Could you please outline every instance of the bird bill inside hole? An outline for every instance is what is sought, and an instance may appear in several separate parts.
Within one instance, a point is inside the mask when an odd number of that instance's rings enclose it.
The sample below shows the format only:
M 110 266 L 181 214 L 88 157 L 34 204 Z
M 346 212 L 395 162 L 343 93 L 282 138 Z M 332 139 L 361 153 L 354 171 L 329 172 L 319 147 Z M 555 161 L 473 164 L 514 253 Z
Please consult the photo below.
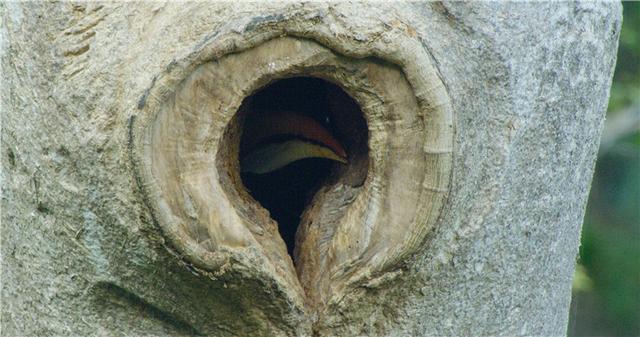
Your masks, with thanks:
M 323 158 L 347 164 L 347 154 L 343 147 L 327 129 L 310 117 L 289 112 L 267 112 L 256 114 L 247 118 L 245 132 L 247 136 L 243 138 L 243 148 L 247 149 L 241 156 L 241 171 L 247 173 L 262 174 L 274 171 L 296 161 L 308 158 Z

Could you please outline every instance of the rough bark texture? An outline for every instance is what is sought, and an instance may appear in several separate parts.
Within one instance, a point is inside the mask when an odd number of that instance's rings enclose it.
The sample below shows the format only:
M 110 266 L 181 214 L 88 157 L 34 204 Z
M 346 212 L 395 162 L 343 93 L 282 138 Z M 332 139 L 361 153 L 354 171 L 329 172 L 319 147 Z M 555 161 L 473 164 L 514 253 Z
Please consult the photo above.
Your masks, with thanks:
M 20 3 L 2 2 L 1 54 L 2 58 L 2 309 L 2 335 L 83 335 L 346 336 L 512 335 L 565 335 L 571 284 L 582 221 L 607 102 L 621 20 L 621 6 L 616 3 L 522 3 L 307 4 L 119 3 Z M 173 229 L 149 177 L 140 172 L 157 165 L 140 154 L 146 143 L 138 143 L 163 105 L 187 85 L 182 82 L 204 62 L 216 62 L 227 53 L 285 35 L 316 41 L 303 43 L 302 51 L 331 49 L 303 62 L 323 62 L 335 56 L 342 63 L 374 62 L 365 69 L 399 67 L 416 97 L 416 111 L 425 111 L 415 129 L 427 159 L 442 154 L 446 158 L 433 174 L 435 185 L 415 182 L 440 194 L 430 199 L 367 182 L 363 186 L 381 192 L 386 201 L 374 209 L 392 221 L 372 223 L 374 243 L 355 253 L 331 253 L 351 264 L 334 267 L 308 267 L 314 257 L 302 258 L 296 275 L 272 224 L 255 223 L 255 214 L 219 223 L 222 229 L 204 227 L 217 242 L 203 251 Z M 399 127 L 410 118 L 401 114 L 376 120 L 374 107 L 362 106 L 370 128 L 370 173 L 375 175 L 384 155 L 394 156 L 404 143 L 377 141 L 375 127 Z M 405 219 L 396 213 L 406 202 L 420 200 L 433 216 L 401 231 L 387 230 Z M 392 159 L 382 177 L 413 171 Z M 344 87 L 359 103 L 357 80 L 344 79 Z M 332 248 L 339 252 L 355 234 L 335 239 Z M 356 229 L 370 210 L 344 220 Z M 428 133 L 433 122 L 456 132 Z M 267 237 L 248 244 L 244 240 L 265 229 Z M 326 272 L 337 270 L 352 277 L 347 281 Z M 330 207 L 333 199 L 323 193 L 323 207 Z M 239 209 L 241 193 L 228 207 Z M 251 219 L 259 229 L 240 226 Z M 225 230 L 228 223 L 239 224 L 233 232 Z M 323 289 L 314 294 L 313 283 L 322 284 Z M 301 248 L 310 257 L 316 248 Z M 213 142 L 223 131 L 212 131 Z

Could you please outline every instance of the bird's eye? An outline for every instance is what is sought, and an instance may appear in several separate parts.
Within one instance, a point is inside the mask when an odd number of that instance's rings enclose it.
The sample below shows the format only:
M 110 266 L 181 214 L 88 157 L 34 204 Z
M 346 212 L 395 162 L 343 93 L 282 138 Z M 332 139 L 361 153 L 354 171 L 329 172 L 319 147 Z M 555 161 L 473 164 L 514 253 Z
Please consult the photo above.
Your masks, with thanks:
M 296 234 L 303 212 L 321 187 L 335 185 L 348 172 L 356 170 L 360 173 L 350 172 L 357 184 L 361 184 L 366 176 L 367 162 L 367 127 L 359 107 L 340 87 L 322 79 L 307 77 L 296 77 L 276 81 L 257 91 L 245 100 L 239 111 L 242 119 L 242 133 L 238 155 L 242 181 L 250 195 L 264 207 L 278 224 L 280 233 L 287 246 L 289 253 L 293 255 L 296 239 Z

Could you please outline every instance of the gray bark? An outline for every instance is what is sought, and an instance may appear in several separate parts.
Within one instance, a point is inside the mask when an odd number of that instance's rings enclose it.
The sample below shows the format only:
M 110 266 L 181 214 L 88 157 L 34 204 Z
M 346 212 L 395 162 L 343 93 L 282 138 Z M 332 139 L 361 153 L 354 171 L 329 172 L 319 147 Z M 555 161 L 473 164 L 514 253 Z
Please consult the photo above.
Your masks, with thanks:
M 298 336 L 565 335 L 579 236 L 609 94 L 621 21 L 621 6 L 617 3 L 401 3 L 390 4 L 98 3 L 1 3 L 2 119 L 1 335 L 134 335 Z M 220 193 L 193 201 L 224 208 L 203 221 L 197 206 L 193 226 L 181 231 L 176 210 L 190 209 L 181 184 L 192 177 L 173 178 L 170 160 L 165 181 L 160 181 L 161 160 L 172 145 L 179 160 L 205 160 L 195 154 L 187 158 L 180 142 L 198 143 L 200 134 L 186 127 L 164 147 L 152 134 L 175 135 L 180 124 L 161 124 L 175 115 L 164 107 L 198 104 L 193 82 L 227 90 L 215 97 L 241 97 L 229 78 L 212 78 L 201 74 L 240 76 L 248 83 L 280 66 L 283 73 L 301 69 L 302 74 L 324 76 L 342 85 L 361 104 L 370 126 L 370 180 L 354 192 L 360 198 L 330 219 L 335 202 L 349 199 L 343 192 L 322 191 L 305 217 L 335 227 L 328 249 L 309 223 L 300 233 L 296 267 L 291 261 L 272 221 L 241 192 L 230 192 L 234 175 L 220 177 Z M 208 144 L 225 139 L 214 118 Z M 189 230 L 204 230 L 208 245 L 196 243 Z M 270 56 L 283 61 L 267 68 L 252 64 Z M 367 242 L 353 249 L 350 241 L 367 236 Z M 399 85 L 376 85 L 397 75 Z M 234 157 L 233 147 L 215 160 Z M 231 119 L 235 110 L 212 116 Z M 218 162 L 206 174 L 223 170 Z

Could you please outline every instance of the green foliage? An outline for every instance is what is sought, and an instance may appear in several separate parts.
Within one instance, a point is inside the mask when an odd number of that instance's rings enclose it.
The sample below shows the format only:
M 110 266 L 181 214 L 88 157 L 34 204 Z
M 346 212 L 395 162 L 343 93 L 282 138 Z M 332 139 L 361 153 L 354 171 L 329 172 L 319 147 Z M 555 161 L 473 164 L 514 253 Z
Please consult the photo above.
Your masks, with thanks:
M 636 127 L 634 131 L 619 138 L 612 147 L 599 155 L 593 182 L 583 230 L 579 264 L 574 283 L 574 296 L 589 297 L 589 300 L 578 301 L 573 313 L 570 334 L 585 335 L 603 334 L 610 335 L 640 335 L 640 133 Z M 638 113 L 640 109 L 632 110 L 630 106 L 640 106 L 640 2 L 623 2 L 624 18 L 620 39 L 617 62 L 609 105 L 608 117 L 624 113 Z
M 614 74 L 614 78 L 609 105 L 609 112 L 613 113 L 640 101 L 640 2 L 623 2 L 623 23 L 620 36 L 617 63 Z
M 638 320 L 638 313 L 640 312 L 638 292 L 640 288 L 640 259 L 638 259 L 638 233 L 629 233 L 628 228 L 604 226 L 587 222 L 583 233 L 581 253 L 581 261 L 593 285 L 587 292 L 591 292 L 598 300 L 600 307 L 593 310 L 603 317 L 591 318 L 601 321 L 610 335 L 633 335 L 640 331 L 640 326 Z

